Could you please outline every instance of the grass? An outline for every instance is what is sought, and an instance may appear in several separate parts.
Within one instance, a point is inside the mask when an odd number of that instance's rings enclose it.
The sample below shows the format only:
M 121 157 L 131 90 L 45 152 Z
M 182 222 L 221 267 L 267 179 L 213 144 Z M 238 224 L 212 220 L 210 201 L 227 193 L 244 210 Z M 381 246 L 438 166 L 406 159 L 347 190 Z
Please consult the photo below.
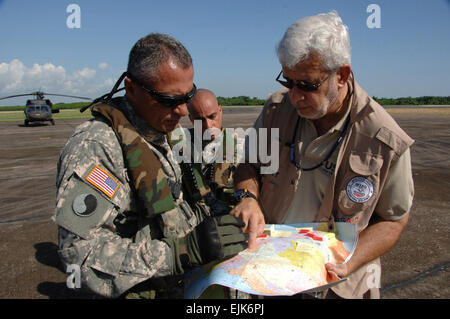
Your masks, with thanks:
M 432 107 L 428 107 L 426 108 L 391 108 L 385 109 L 391 114 L 399 114 L 430 115 L 438 115 L 436 114 L 443 115 L 450 115 L 450 108 L 444 108 L 438 107 L 434 108 Z
M 92 117 L 92 116 L 89 110 L 87 110 L 81 114 L 79 110 L 81 106 L 87 105 L 87 103 L 74 103 L 65 105 L 56 104 L 52 107 L 56 109 L 58 108 L 60 109 L 60 113 L 53 113 L 53 120 L 78 119 L 88 119 Z M 0 122 L 19 122 L 24 121 L 25 117 L 24 112 L 25 106 L 11 106 L 7 107 L 0 107 Z M 259 107 L 263 106 L 224 106 L 224 108 L 238 108 Z M 78 108 L 73 108 L 75 106 Z
M 53 114 L 53 120 L 78 119 L 84 119 L 84 118 L 88 119 L 92 117 L 91 113 L 87 109 L 84 113 L 80 113 L 79 109 L 60 109 L 60 113 Z M 0 122 L 16 122 L 24 121 L 25 117 L 23 110 L 21 111 L 4 111 L 0 112 Z
M 58 103 L 53 105 L 52 108 L 55 109 L 74 109 L 78 108 L 78 109 L 90 103 L 82 102 L 78 102 L 76 103 Z M 25 110 L 25 105 L 20 105 L 22 106 L 4 106 L 0 107 L 0 113 L 3 111 L 21 111 Z
M 426 108 L 387 108 L 387 111 L 392 114 L 399 114 L 434 115 L 439 114 L 445 116 L 450 115 L 450 108 L 436 108 L 428 107 Z M 88 119 L 92 117 L 90 111 L 88 110 L 80 114 L 79 108 L 73 109 L 64 109 L 60 108 L 60 113 L 54 113 L 52 118 L 56 120 L 75 119 Z M 25 108 L 22 106 L 20 110 L 4 110 L 0 111 L 0 122 L 19 122 L 24 121 L 25 117 L 23 110 Z M 226 108 L 247 108 L 250 106 L 227 106 Z
M 55 120 L 70 119 L 87 119 L 92 118 L 92 116 L 90 110 L 87 110 L 82 113 L 81 114 L 79 109 L 60 109 L 60 113 L 56 113 L 52 115 Z

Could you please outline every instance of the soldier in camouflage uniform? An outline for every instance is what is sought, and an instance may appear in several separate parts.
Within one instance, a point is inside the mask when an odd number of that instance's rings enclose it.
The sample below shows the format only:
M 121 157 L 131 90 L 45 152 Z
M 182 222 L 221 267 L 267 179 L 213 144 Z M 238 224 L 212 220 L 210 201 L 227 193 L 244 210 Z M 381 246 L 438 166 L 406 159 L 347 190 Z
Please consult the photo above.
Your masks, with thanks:
M 183 274 L 190 268 L 216 260 L 231 257 L 247 247 L 248 234 L 242 234 L 242 221 L 230 215 L 219 215 L 202 200 L 189 200 L 189 195 L 183 188 L 183 176 L 182 171 L 172 152 L 172 146 L 183 141 L 179 122 L 187 112 L 186 103 L 197 90 L 192 82 L 193 76 L 192 60 L 188 52 L 177 40 L 162 34 L 150 34 L 137 42 L 130 53 L 128 69 L 120 78 L 110 93 L 96 100 L 91 110 L 95 118 L 78 126 L 62 150 L 58 164 L 56 210 L 54 219 L 58 226 L 58 241 L 60 258 L 66 266 L 76 264 L 81 268 L 81 287 L 105 297 L 131 296 L 135 293 L 146 292 L 148 297 L 163 297 L 178 298 L 183 297 Z M 124 78 L 126 95 L 119 98 L 111 98 Z
M 231 208 L 234 204 L 234 189 L 233 174 L 243 153 L 244 138 L 223 128 L 222 124 L 223 108 L 218 103 L 216 96 L 212 91 L 205 89 L 198 89 L 194 96 L 187 104 L 190 120 L 194 124 L 194 128 L 188 130 L 191 141 L 191 145 L 193 158 L 195 158 L 195 150 L 201 157 L 200 169 L 207 184 L 214 194 L 216 198 L 225 203 Z M 231 298 L 248 299 L 253 296 L 231 288 L 217 287 L 210 287 L 203 294 L 203 296 L 214 298 Z M 227 146 L 231 147 L 233 151 L 233 157 L 231 162 L 226 160 Z M 201 121 L 201 131 L 197 125 L 196 121 Z M 210 129 L 211 138 L 204 133 Z M 200 139 L 197 144 L 193 142 L 195 138 Z M 195 129 L 200 131 L 196 135 Z M 198 145 L 200 149 L 194 149 Z
M 192 148 L 202 156 L 201 161 L 201 170 L 206 181 L 217 198 L 228 203 L 233 206 L 234 201 L 233 196 L 234 192 L 233 173 L 243 153 L 244 138 L 238 136 L 233 130 L 223 129 L 222 122 L 223 110 L 221 105 L 219 105 L 216 96 L 212 91 L 205 89 L 198 89 L 192 99 L 187 104 L 189 113 L 189 117 L 195 128 L 189 130 Z M 195 121 L 201 121 L 201 134 L 195 132 L 196 126 Z M 227 159 L 227 146 L 232 150 L 232 160 Z M 209 140 L 205 133 L 208 130 L 211 137 Z M 200 146 L 201 150 L 195 150 L 196 146 Z M 195 144 L 195 139 L 202 139 Z

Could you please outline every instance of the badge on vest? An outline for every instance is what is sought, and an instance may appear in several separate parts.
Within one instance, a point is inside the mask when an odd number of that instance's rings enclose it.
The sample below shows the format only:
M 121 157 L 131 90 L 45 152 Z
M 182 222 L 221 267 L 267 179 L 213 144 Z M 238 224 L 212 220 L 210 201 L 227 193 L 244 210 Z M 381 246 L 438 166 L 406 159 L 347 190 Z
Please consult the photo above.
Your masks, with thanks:
M 112 198 L 117 190 L 119 186 L 118 182 L 104 170 L 97 165 L 92 170 L 85 179 L 90 183 L 100 190 L 106 195 L 110 198 Z
M 366 178 L 362 177 L 353 177 L 347 185 L 346 191 L 347 195 L 353 202 L 358 203 L 364 203 L 368 201 L 373 195 L 374 191 L 374 187 L 371 181 Z

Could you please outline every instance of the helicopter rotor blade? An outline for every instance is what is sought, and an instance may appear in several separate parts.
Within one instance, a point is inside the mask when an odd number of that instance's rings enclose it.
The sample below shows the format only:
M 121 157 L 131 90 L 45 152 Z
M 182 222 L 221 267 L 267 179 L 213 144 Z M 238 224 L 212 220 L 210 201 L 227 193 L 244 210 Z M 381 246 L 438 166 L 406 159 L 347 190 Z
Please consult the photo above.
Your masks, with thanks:
M 45 93 L 41 93 L 44 95 L 51 95 L 56 96 L 69 97 L 74 98 L 83 99 L 91 101 L 93 100 L 90 98 L 77 96 L 67 95 L 59 94 Z
M 1 100 L 11 98 L 24 96 L 31 95 L 36 95 L 32 93 L 28 94 L 22 94 L 9 96 L 1 98 L 0 99 Z

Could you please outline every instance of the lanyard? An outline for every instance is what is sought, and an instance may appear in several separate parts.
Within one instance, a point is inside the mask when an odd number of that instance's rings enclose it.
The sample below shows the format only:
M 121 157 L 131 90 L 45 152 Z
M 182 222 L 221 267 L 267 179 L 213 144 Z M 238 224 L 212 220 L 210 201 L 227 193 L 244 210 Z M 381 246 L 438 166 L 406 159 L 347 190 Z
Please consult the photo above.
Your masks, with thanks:
M 320 163 L 312 167 L 308 168 L 301 167 L 301 165 L 296 162 L 295 159 L 295 143 L 296 145 L 295 139 L 297 131 L 299 127 L 299 123 L 301 118 L 302 117 L 298 116 L 297 120 L 293 134 L 292 141 L 289 146 L 290 148 L 290 159 L 291 163 L 295 165 L 297 169 L 299 169 L 303 171 L 311 171 L 316 169 L 323 165 L 332 155 L 338 146 L 339 146 L 343 139 L 347 131 L 350 121 L 350 114 L 349 114 L 346 120 L 346 122 L 344 128 L 341 133 L 339 137 L 328 154 L 327 155 Z

